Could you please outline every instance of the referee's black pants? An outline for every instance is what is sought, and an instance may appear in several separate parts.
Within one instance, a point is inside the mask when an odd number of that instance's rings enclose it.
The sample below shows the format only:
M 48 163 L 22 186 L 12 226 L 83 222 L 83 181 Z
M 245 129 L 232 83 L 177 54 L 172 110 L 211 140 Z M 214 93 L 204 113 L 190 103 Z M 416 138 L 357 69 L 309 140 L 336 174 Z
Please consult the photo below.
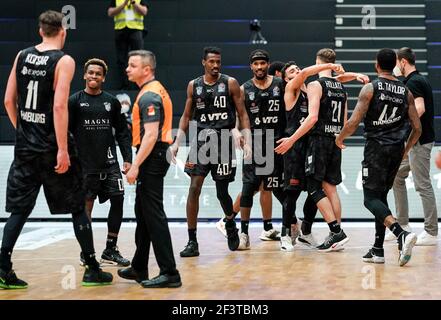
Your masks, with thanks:
M 150 249 L 150 243 L 152 243 L 157 262 L 160 269 L 160 274 L 176 275 L 177 273 L 167 218 L 163 206 L 163 192 L 164 178 L 169 167 L 166 157 L 168 145 L 157 143 L 149 156 L 140 167 L 136 189 L 135 213 L 137 224 L 135 236 L 136 247 L 136 251 L 132 261 L 132 266 L 137 272 L 148 270 L 148 261 Z

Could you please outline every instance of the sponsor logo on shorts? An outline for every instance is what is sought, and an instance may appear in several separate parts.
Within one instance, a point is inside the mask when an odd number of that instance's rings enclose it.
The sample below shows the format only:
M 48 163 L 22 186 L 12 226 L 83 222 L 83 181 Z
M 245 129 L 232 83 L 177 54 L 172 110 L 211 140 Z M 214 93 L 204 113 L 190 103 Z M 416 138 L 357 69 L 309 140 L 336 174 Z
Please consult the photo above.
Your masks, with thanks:
M 150 105 L 148 108 L 148 116 L 154 116 L 155 114 L 155 109 L 153 105 Z

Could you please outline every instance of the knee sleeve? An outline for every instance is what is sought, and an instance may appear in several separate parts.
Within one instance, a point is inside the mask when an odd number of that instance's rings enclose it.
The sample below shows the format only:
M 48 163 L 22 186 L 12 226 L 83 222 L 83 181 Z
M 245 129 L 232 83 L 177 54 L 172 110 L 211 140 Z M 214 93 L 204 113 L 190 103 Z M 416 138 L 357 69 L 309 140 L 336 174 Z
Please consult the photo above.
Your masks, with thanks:
M 216 181 L 216 185 L 217 197 L 221 205 L 225 215 L 228 216 L 232 215 L 234 213 L 233 210 L 233 203 L 231 198 L 228 192 L 229 181 Z
M 378 192 L 370 190 L 364 189 L 364 205 L 375 217 L 379 222 L 384 223 L 384 221 L 388 216 L 392 214 L 390 210 L 387 205 L 383 202 L 384 196 L 383 192 Z
M 242 194 L 240 200 L 240 207 L 247 208 L 251 208 L 253 204 L 254 188 L 254 186 L 250 184 L 244 184 L 242 190 Z
M 307 180 L 307 187 L 308 193 L 311 198 L 316 204 L 322 199 L 326 197 L 326 195 L 323 190 L 321 182 L 312 178 Z

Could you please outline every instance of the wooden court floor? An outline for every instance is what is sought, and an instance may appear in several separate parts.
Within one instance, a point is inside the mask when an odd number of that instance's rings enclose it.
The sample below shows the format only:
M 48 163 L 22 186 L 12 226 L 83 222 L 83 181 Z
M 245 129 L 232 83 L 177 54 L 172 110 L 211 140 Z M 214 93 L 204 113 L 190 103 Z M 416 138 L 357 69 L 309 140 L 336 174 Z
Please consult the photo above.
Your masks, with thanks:
M 76 299 L 171 300 L 176 299 L 191 300 L 195 299 L 210 300 L 252 300 L 337 299 L 441 299 L 441 256 L 440 245 L 433 247 L 415 247 L 412 259 L 406 267 L 399 267 L 397 262 L 398 256 L 396 244 L 388 242 L 385 247 L 386 265 L 377 265 L 362 263 L 361 258 L 367 251 L 373 239 L 373 224 L 344 223 L 343 228 L 351 239 L 343 252 L 321 253 L 297 244 L 294 252 L 280 252 L 278 242 L 263 242 L 258 237 L 262 229 L 260 222 L 250 226 L 251 250 L 232 252 L 228 250 L 226 240 L 216 229 L 214 223 L 205 223 L 197 230 L 201 256 L 194 258 L 179 258 L 179 252 L 187 242 L 187 232 L 184 224 L 170 224 L 177 265 L 182 277 L 183 287 L 176 289 L 145 289 L 135 283 L 118 277 L 116 267 L 104 268 L 114 274 L 114 285 L 102 287 L 86 288 L 80 286 L 83 269 L 79 265 L 79 247 L 70 230 L 70 223 L 60 227 L 69 235 L 31 250 L 32 241 L 13 253 L 14 268 L 19 276 L 30 284 L 27 290 L 0 290 L 0 300 L 13 299 Z M 119 247 L 121 252 L 130 259 L 134 251 L 134 224 L 124 224 L 120 234 Z M 94 237 L 97 251 L 100 255 L 104 246 L 106 231 L 105 225 L 94 224 Z M 317 224 L 313 229 L 316 238 L 321 241 L 328 232 L 325 224 Z M 150 277 L 157 276 L 158 270 L 152 249 L 149 269 Z M 420 232 L 422 225 L 416 224 L 415 231 Z M 53 228 L 49 225 L 41 229 Z

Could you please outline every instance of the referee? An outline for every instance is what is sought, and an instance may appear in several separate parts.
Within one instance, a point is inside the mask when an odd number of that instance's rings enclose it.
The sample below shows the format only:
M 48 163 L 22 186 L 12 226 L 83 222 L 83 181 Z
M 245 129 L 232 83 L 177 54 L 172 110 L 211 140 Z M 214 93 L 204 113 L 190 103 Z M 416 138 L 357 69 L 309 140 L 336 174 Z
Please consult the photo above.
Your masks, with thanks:
M 136 99 L 132 113 L 133 119 L 133 146 L 137 148 L 137 154 L 130 169 L 126 175 L 127 181 L 131 184 L 137 182 L 136 188 L 135 212 L 137 223 L 135 237 L 136 251 L 132 261 L 132 267 L 119 270 L 118 274 L 123 278 L 138 281 L 144 288 L 176 288 L 182 285 L 180 275 L 176 268 L 171 239 L 166 216 L 163 206 L 163 190 L 164 178 L 169 167 L 166 156 L 169 146 L 172 142 L 172 103 L 168 93 L 161 83 L 155 79 L 156 58 L 152 52 L 143 50 L 129 52 L 129 61 L 127 72 L 129 81 L 134 82 L 140 87 L 140 91 Z M 148 261 L 151 242 L 152 244 L 161 273 L 156 277 L 148 281 Z

